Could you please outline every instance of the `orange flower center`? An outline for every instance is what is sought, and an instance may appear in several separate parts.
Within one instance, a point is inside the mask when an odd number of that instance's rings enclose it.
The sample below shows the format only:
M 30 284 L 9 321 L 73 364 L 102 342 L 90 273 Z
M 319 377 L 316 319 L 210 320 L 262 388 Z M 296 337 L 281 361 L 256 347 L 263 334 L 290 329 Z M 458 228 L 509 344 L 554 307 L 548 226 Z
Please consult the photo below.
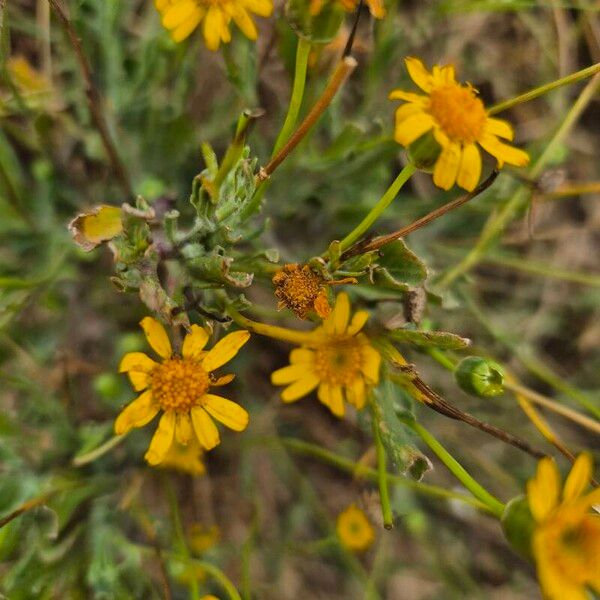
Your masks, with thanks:
M 450 84 L 434 89 L 430 93 L 429 111 L 446 135 L 453 141 L 469 144 L 478 140 L 483 130 L 487 117 L 483 103 L 476 95 L 473 87 L 454 84 Z
M 179 412 L 186 412 L 196 405 L 209 388 L 210 380 L 208 373 L 196 362 L 178 358 L 171 358 L 154 368 L 151 375 L 151 387 L 153 396 L 165 411 L 172 410 Z
M 281 305 L 289 308 L 300 318 L 305 319 L 309 310 L 315 310 L 324 319 L 329 313 L 329 307 L 324 289 L 324 280 L 307 265 L 288 264 L 275 274 L 272 281 L 275 285 L 275 294 Z
M 551 521 L 544 526 L 545 531 L 542 535 L 553 564 L 553 568 L 562 573 L 571 580 L 582 585 L 592 580 L 596 573 L 600 572 L 600 516 L 595 516 L 591 514 L 577 514 L 565 511 L 559 511 Z
M 317 348 L 315 352 L 314 370 L 320 380 L 331 385 L 348 385 L 361 375 L 361 368 L 363 361 L 360 342 L 357 342 L 356 338 L 348 337 L 350 338 L 339 338 L 326 343 Z

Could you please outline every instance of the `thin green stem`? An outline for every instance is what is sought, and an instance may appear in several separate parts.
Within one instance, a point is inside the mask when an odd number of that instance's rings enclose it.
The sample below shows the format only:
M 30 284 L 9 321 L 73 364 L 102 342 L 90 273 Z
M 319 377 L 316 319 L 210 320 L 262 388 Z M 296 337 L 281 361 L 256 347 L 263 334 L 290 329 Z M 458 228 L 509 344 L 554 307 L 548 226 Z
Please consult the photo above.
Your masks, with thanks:
M 464 258 L 450 270 L 446 274 L 438 283 L 439 288 L 446 287 L 477 264 L 490 247 L 514 218 L 525 204 L 529 196 L 529 189 L 521 188 L 509 199 L 499 211 L 490 216 L 476 244 Z M 600 80 L 600 73 L 596 75 L 585 87 L 576 101 L 568 111 L 561 125 L 531 169 L 529 176 L 533 180 L 537 179 L 555 154 L 558 146 L 562 143 L 583 112 L 595 96 Z
M 340 246 L 341 251 L 347 250 L 351 245 L 365 234 L 395 198 L 399 191 L 412 175 L 415 172 L 416 168 L 412 163 L 408 163 L 401 171 L 385 193 L 359 224 L 341 241 Z
M 377 461 L 377 478 L 378 482 L 382 515 L 384 526 L 388 530 L 393 528 L 393 515 L 390 501 L 387 475 L 386 454 L 385 448 L 382 440 L 377 413 L 377 409 L 371 402 L 371 415 L 373 435 L 375 444 Z
M 314 444 L 293 438 L 281 438 L 280 443 L 292 451 L 319 460 L 324 463 L 357 477 L 361 477 L 374 482 L 378 481 L 378 470 L 360 464 Z M 390 483 L 408 488 L 418 493 L 435 498 L 440 498 L 448 500 L 456 500 L 470 505 L 479 510 L 494 514 L 493 510 L 485 503 L 468 495 L 452 491 L 436 486 L 423 483 L 401 476 L 388 473 L 387 478 Z
M 303 38 L 299 38 L 297 47 L 293 87 L 287 114 L 283 125 L 273 148 L 272 157 L 274 157 L 288 139 L 295 127 L 303 99 L 305 86 L 308 61 L 311 49 L 311 42 Z
M 498 517 L 502 516 L 504 509 L 504 505 L 477 482 L 472 477 L 444 447 L 439 443 L 437 439 L 411 417 L 399 415 L 398 418 L 417 434 L 431 449 L 458 480 L 479 500 L 488 506 L 493 514 Z
M 593 65 L 554 81 L 535 88 L 520 95 L 497 104 L 491 107 L 488 111 L 488 115 L 493 115 L 513 107 L 514 106 L 534 99 L 560 87 L 574 83 L 594 75 L 600 71 L 600 63 Z
M 105 454 L 117 446 L 125 439 L 126 435 L 115 435 L 105 442 L 93 450 L 81 455 L 75 457 L 72 462 L 73 466 L 79 467 L 91 463 Z

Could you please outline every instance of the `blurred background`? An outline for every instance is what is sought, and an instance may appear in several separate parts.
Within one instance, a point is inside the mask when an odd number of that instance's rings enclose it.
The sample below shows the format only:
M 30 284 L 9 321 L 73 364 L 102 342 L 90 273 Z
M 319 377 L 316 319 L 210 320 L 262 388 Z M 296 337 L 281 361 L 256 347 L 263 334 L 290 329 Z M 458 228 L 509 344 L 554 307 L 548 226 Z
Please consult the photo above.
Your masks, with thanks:
M 138 429 L 111 451 L 79 468 L 71 461 L 109 439 L 116 414 L 135 395 L 117 369 L 122 353 L 146 348 L 137 322 L 148 312 L 135 294 L 124 294 L 111 283 L 113 257 L 105 246 L 86 254 L 73 243 L 66 225 L 77 214 L 99 204 L 119 205 L 126 199 L 88 112 L 85 83 L 70 42 L 44 0 L 0 1 L 0 518 L 34 497 L 41 504 L 0 528 L 0 591 L 8 598 L 165 598 L 188 598 L 190 578 L 196 578 L 201 593 L 227 597 L 218 581 L 199 565 L 195 571 L 168 557 L 182 548 L 222 569 L 248 599 L 363 599 L 368 579 L 390 600 L 539 598 L 533 568 L 510 550 L 497 523 L 465 505 L 426 498 L 403 486 L 394 486 L 391 500 L 398 519 L 393 532 L 381 528 L 379 498 L 373 483 L 289 451 L 280 438 L 298 437 L 369 465 L 373 462 L 369 426 L 354 415 L 340 422 L 312 398 L 284 406 L 269 381 L 270 372 L 286 364 L 289 346 L 256 336 L 235 361 L 230 396 L 250 410 L 252 424 L 244 435 L 231 435 L 206 459 L 208 476 L 199 477 L 146 466 L 143 457 L 151 431 Z M 430 301 L 420 319 L 431 327 L 471 338 L 474 348 L 497 359 L 531 389 L 597 419 L 599 415 L 600 175 L 598 156 L 600 105 L 595 88 L 575 116 L 572 110 L 587 82 L 580 82 L 516 107 L 503 116 L 514 124 L 518 146 L 527 148 L 534 160 L 551 147 L 539 180 L 523 182 L 523 172 L 505 171 L 483 196 L 408 237 L 410 246 L 428 266 Z M 263 224 L 262 244 L 278 249 L 284 262 L 304 261 L 352 229 L 393 180 L 406 159 L 392 135 L 394 105 L 386 97 L 393 88 L 413 89 L 402 62 L 405 56 L 420 56 L 428 65 L 454 63 L 460 79 L 474 83 L 487 106 L 600 61 L 599 4 L 586 1 L 458 0 L 388 3 L 386 19 L 376 22 L 364 11 L 353 51 L 360 65 L 310 137 L 274 176 L 258 221 Z M 169 40 L 151 1 L 79 0 L 64 3 L 91 67 L 109 129 L 135 194 L 174 203 L 184 218 L 194 212 L 188 202 L 192 178 L 205 168 L 199 147 L 207 140 L 222 157 L 242 109 L 264 108 L 266 114 L 255 122 L 247 143 L 261 164 L 267 160 L 285 114 L 291 86 L 296 39 L 278 6 L 272 19 L 259 19 L 260 35 L 256 45 L 239 35 L 219 54 L 206 50 L 198 33 L 179 46 Z M 488 489 L 504 501 L 520 493 L 536 465 L 530 457 L 475 430 L 419 406 L 417 416 Z M 414 348 L 405 353 L 432 387 L 458 407 L 523 437 L 546 452 L 556 453 L 528 420 L 512 394 L 489 399 L 469 397 L 427 353 Z M 434 188 L 429 175 L 420 173 L 412 179 L 375 227 L 377 234 L 397 229 L 458 195 Z M 443 287 L 437 284 L 474 248 L 486 222 L 520 188 L 532 198 L 509 218 L 500 241 L 485 249 L 476 266 Z M 376 528 L 376 544 L 359 556 L 327 543 L 338 514 L 352 502 L 362 507 Z M 317 99 L 349 30 L 311 57 L 305 108 Z M 298 328 L 292 314 L 278 313 L 269 278 L 257 278 L 247 294 L 257 305 L 256 318 Z M 598 435 L 553 413 L 542 413 L 569 449 L 599 451 Z M 454 489 L 457 482 L 432 456 L 423 481 Z M 377 317 L 407 319 L 401 300 L 395 295 L 377 305 Z M 572 128 L 559 143 L 551 143 L 565 120 L 577 116 Z

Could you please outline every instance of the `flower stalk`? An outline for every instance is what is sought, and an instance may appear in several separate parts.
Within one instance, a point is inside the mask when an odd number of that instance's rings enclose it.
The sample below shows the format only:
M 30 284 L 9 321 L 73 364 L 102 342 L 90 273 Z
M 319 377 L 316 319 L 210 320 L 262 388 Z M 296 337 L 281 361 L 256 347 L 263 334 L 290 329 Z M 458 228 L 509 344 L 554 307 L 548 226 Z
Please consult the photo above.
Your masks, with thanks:
M 375 444 L 377 461 L 377 476 L 384 527 L 389 530 L 393 529 L 393 514 L 390 501 L 389 490 L 387 476 L 386 453 L 382 438 L 378 420 L 377 409 L 372 400 L 370 404 L 373 435 Z

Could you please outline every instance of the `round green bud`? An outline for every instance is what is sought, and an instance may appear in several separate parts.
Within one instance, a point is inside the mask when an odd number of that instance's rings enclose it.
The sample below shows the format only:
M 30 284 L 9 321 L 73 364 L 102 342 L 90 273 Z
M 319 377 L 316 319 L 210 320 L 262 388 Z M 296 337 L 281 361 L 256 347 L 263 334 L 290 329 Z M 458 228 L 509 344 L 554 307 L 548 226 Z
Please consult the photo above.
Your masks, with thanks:
M 419 138 L 408 147 L 407 151 L 409 159 L 414 166 L 418 169 L 425 172 L 432 173 L 436 162 L 441 152 L 441 147 L 434 137 L 432 133 L 429 132 Z
M 504 375 L 503 368 L 497 363 L 491 360 L 481 357 L 470 356 L 462 360 L 455 369 L 454 373 L 456 381 L 461 388 L 468 393 L 480 397 L 492 397 L 500 395 L 504 392 Z
M 508 501 L 501 519 L 501 525 L 506 538 L 512 548 L 521 556 L 528 559 L 532 558 L 531 542 L 535 524 L 527 499 L 523 494 Z

